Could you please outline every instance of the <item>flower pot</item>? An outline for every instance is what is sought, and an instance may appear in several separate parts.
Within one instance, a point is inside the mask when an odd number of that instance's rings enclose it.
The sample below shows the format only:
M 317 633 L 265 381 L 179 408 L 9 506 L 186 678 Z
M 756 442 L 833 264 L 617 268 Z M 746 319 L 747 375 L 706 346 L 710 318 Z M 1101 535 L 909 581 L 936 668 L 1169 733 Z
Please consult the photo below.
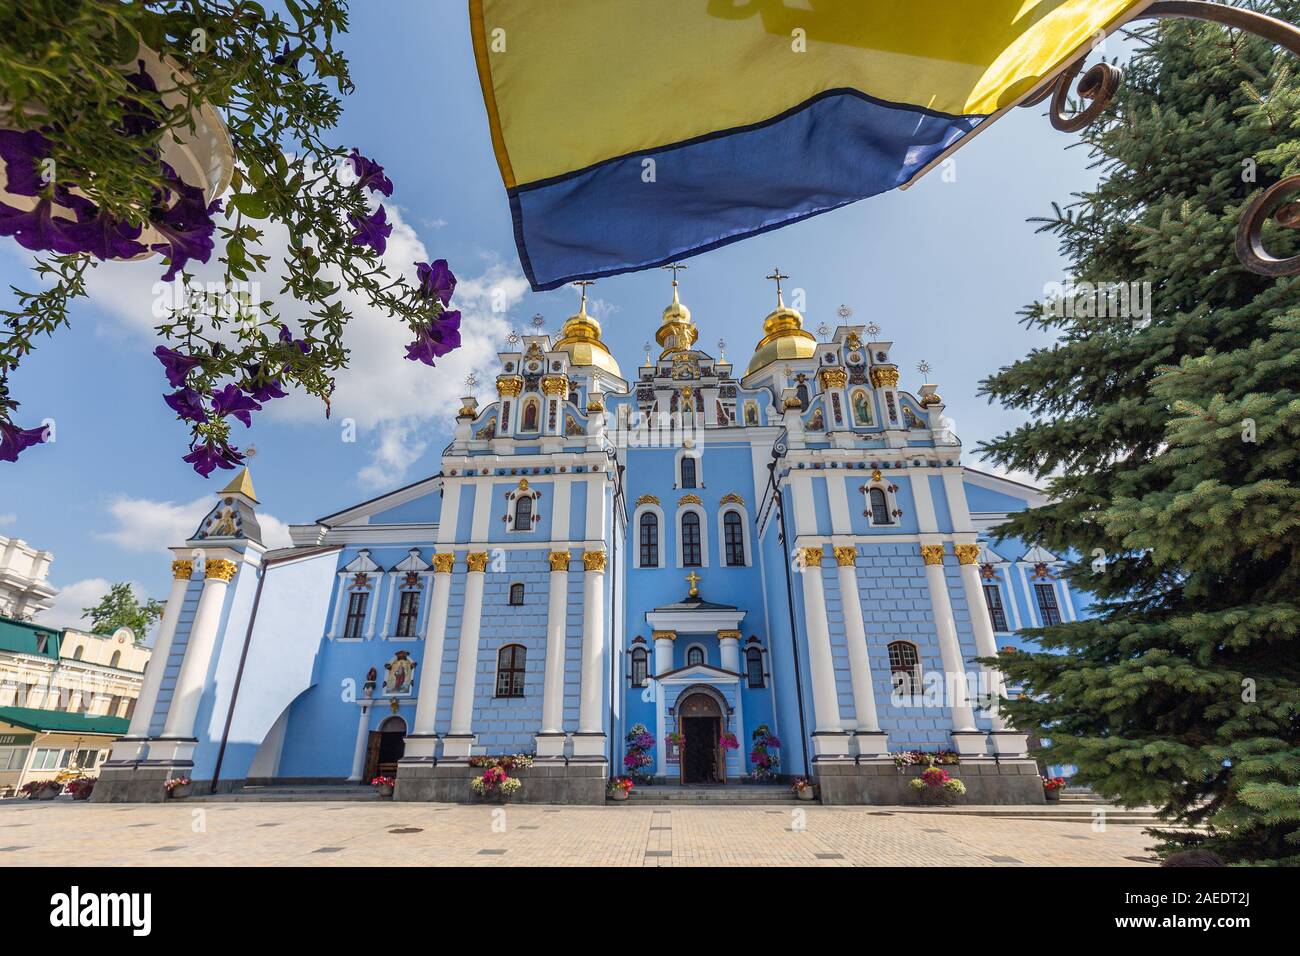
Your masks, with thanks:
M 623 802 L 629 800 L 629 791 L 621 789 L 616 789 L 610 792 L 610 798 L 617 802 Z
M 175 787 L 171 790 L 169 795 L 171 799 L 184 799 L 190 796 L 192 792 L 193 783 L 181 785 Z
M 797 799 L 803 801 L 812 801 L 815 795 L 813 787 L 806 787 L 796 791 Z
M 390 785 L 385 784 L 383 785 L 377 785 L 375 788 L 381 798 L 391 798 L 394 793 L 394 787 Z
M 73 800 L 88 800 L 94 789 L 87 787 L 79 790 L 73 794 Z
M 228 188 L 234 167 L 233 149 L 226 126 L 217 111 L 206 102 L 191 110 L 192 131 L 185 125 L 169 130 L 159 142 L 160 160 L 171 167 L 184 183 L 202 189 L 209 204 Z M 176 62 L 142 45 L 130 62 L 119 67 L 122 73 L 135 73 L 143 62 L 143 71 L 152 78 L 160 91 L 162 103 L 170 110 L 184 105 L 186 97 L 177 90 L 178 80 L 189 78 Z M 9 193 L 6 165 L 0 160 L 0 201 L 23 212 L 36 208 L 40 197 Z M 145 245 L 162 242 L 164 237 L 151 227 L 146 226 L 137 241 Z M 0 102 L 0 128 L 12 128 L 6 117 L 15 110 L 11 104 Z M 76 216 L 72 209 L 54 203 L 53 214 L 74 221 Z M 20 109 L 29 116 L 40 116 L 44 111 L 38 102 L 27 104 Z M 147 251 L 134 259 L 148 258 L 156 253 Z
M 33 799 L 40 800 L 53 800 L 57 795 L 57 791 L 51 787 L 46 787 L 34 792 Z
M 1060 788 L 1055 789 L 1045 789 L 1044 793 L 1046 801 L 1051 802 L 1060 802 Z

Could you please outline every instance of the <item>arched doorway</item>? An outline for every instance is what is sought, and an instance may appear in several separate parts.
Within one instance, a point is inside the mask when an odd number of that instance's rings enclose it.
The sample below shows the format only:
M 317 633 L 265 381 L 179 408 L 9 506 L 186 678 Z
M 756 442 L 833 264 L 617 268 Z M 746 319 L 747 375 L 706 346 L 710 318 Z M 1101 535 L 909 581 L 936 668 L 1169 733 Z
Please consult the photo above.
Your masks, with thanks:
M 370 732 L 367 751 L 366 767 L 362 783 L 368 783 L 376 776 L 394 777 L 397 772 L 397 764 L 404 754 L 404 743 L 407 732 L 406 722 L 399 716 L 390 716 L 383 721 L 378 730 Z
M 723 711 L 718 701 L 711 695 L 702 691 L 694 691 L 679 699 L 677 707 L 677 724 L 684 740 L 680 763 L 681 783 L 689 784 L 725 783 L 725 757 L 719 744 L 723 726 Z

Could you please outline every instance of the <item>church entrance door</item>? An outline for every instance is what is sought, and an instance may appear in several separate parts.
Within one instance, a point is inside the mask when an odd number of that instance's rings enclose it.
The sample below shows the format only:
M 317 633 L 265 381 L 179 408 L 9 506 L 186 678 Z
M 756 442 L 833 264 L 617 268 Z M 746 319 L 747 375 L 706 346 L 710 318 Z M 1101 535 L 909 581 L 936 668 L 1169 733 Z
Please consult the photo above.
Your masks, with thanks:
M 678 718 L 680 731 L 684 739 L 680 765 L 682 784 L 713 784 L 725 782 L 725 765 L 721 760 L 719 743 L 722 727 L 722 713 L 718 703 L 709 695 L 702 693 L 693 693 L 678 705 Z
M 363 782 L 367 783 L 376 776 L 394 777 L 397 772 L 397 764 L 404 754 L 405 740 L 407 729 L 405 721 L 400 717 L 393 716 L 386 719 L 377 731 L 372 731 L 369 736 L 366 765 Z

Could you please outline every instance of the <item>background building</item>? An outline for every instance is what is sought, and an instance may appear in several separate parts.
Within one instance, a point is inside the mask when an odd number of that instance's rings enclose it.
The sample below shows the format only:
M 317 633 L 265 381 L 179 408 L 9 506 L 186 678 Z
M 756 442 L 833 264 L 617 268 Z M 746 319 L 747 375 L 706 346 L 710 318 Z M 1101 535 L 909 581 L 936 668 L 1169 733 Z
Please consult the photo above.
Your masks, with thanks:
M 38 613 L 49 608 L 57 591 L 47 580 L 50 565 L 53 559 L 53 552 L 36 550 L 21 540 L 0 535 L 0 615 L 18 620 L 30 620 Z

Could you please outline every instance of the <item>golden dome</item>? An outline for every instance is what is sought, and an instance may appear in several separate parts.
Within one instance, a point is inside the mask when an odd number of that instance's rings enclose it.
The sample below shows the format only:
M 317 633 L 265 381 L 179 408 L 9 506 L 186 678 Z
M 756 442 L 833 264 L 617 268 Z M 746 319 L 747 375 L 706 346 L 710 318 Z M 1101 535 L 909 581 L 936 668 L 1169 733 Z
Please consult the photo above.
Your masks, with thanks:
M 663 349 L 660 360 L 673 353 L 683 352 L 691 348 L 698 338 L 698 331 L 692 321 L 690 310 L 680 302 L 677 281 L 673 279 L 673 299 L 671 304 L 663 310 L 661 325 L 655 334 L 656 340 Z
M 802 317 L 799 312 L 784 305 L 778 292 L 778 307 L 765 318 L 764 327 L 765 334 L 758 344 L 746 372 L 747 376 L 777 361 L 811 358 L 816 350 L 817 342 L 814 336 L 802 328 Z
M 622 378 L 618 364 L 601 339 L 601 328 L 597 320 L 585 311 L 585 288 L 579 313 L 569 318 L 562 327 L 559 338 L 554 347 L 567 352 L 573 366 L 590 366 Z

